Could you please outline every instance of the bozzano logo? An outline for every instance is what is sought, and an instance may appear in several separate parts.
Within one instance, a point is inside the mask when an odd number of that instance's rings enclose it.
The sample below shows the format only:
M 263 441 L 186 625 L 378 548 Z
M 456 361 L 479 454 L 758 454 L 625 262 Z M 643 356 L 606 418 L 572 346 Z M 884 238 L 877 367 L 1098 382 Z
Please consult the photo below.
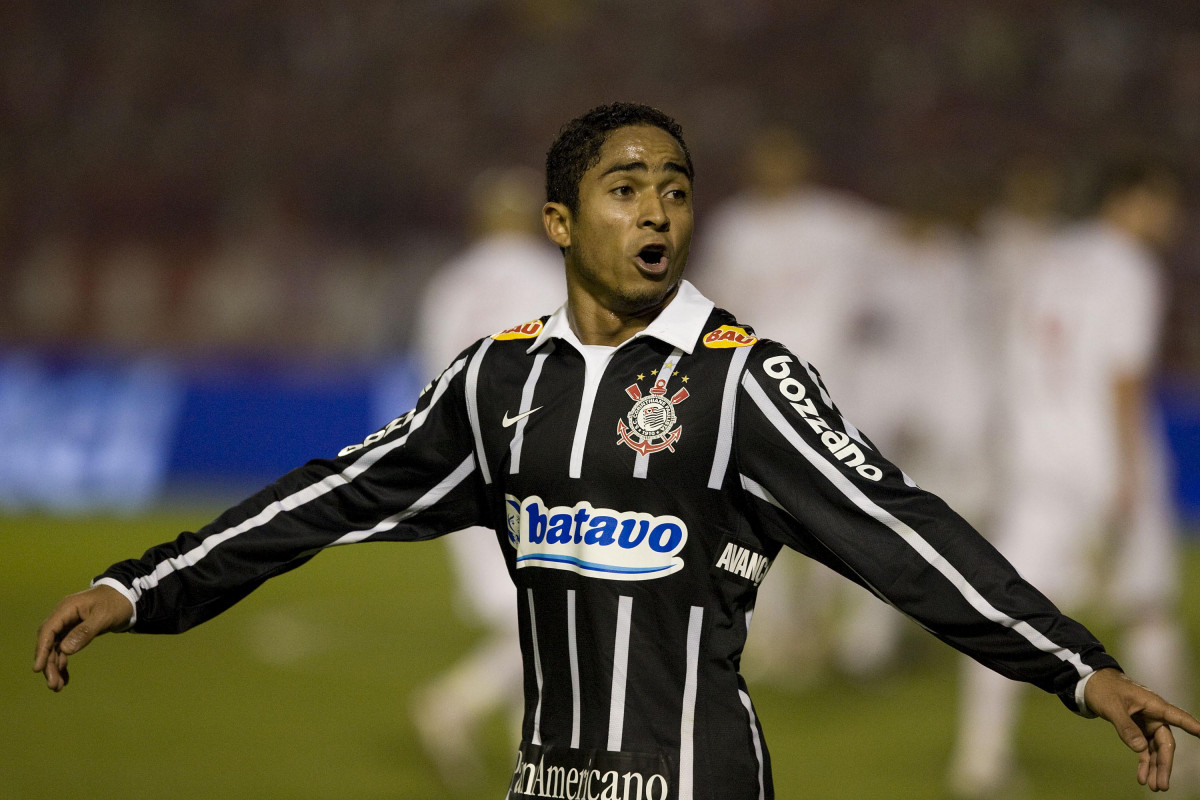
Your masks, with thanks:
M 539 567 L 572 571 L 585 576 L 615 580 L 647 580 L 667 576 L 680 570 L 685 563 L 678 555 L 686 543 L 688 535 L 687 526 L 681 519 L 670 515 L 658 516 L 593 507 L 585 500 L 572 506 L 546 507 L 540 497 L 532 496 L 521 500 L 506 494 L 507 523 L 509 543 L 517 549 L 516 568 Z
M 385 438 L 399 428 L 411 422 L 416 413 L 415 409 L 402 416 L 394 419 L 384 428 L 369 435 L 363 443 L 348 446 L 339 451 L 338 457 L 343 457 L 373 444 Z
M 820 415 L 811 398 L 806 398 L 806 388 L 802 382 L 790 376 L 790 363 L 793 359 L 788 354 L 767 358 L 762 365 L 767 375 L 777 380 L 779 390 L 806 422 L 820 437 L 822 444 L 840 461 L 868 480 L 879 481 L 884 473 L 880 468 L 866 462 L 866 457 L 857 443 L 846 433 L 833 429 Z

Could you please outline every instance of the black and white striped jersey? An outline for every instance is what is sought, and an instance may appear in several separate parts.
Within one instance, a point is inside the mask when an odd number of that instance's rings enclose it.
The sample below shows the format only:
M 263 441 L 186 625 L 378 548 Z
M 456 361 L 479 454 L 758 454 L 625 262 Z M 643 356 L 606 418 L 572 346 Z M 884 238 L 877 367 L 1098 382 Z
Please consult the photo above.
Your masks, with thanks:
M 1061 614 L 945 503 L 917 487 L 838 412 L 814 368 L 778 343 L 763 340 L 687 284 L 649 327 L 617 348 L 583 347 L 568 327 L 564 310 L 474 343 L 423 392 L 415 409 L 331 459 L 313 461 L 227 512 L 210 525 L 109 569 L 101 578 L 135 602 L 135 631 L 179 632 L 224 610 L 273 575 L 292 569 L 327 547 L 371 540 L 424 540 L 479 523 L 494 528 L 518 594 L 526 695 L 522 745 L 508 790 L 510 798 L 574 798 L 750 800 L 773 797 L 767 746 L 738 667 L 759 583 L 784 544 L 810 555 L 892 603 L 936 636 L 1005 675 L 1037 684 L 1077 710 L 1076 686 L 1095 669 L 1117 665 L 1087 629 Z

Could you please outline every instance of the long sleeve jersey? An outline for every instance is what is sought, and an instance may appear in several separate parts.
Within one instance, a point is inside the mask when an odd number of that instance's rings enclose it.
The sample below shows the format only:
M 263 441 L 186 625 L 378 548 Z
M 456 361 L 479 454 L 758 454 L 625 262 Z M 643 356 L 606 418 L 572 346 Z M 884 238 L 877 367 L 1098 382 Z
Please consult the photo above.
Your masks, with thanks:
M 783 545 L 815 558 L 892 604 L 940 639 L 1002 673 L 1058 694 L 1069 708 L 1079 710 L 1076 689 L 1096 669 L 1117 665 L 1085 627 L 1061 614 L 960 517 L 887 460 L 834 406 L 816 370 L 781 344 L 761 339 L 686 283 L 648 328 L 614 349 L 582 346 L 567 324 L 564 310 L 473 343 L 425 390 L 413 410 L 331 459 L 312 461 L 230 510 L 208 526 L 114 566 L 96 580 L 121 590 L 135 605 L 134 631 L 177 633 L 224 610 L 271 576 L 290 570 L 330 546 L 377 540 L 425 540 L 479 523 L 495 530 L 518 596 L 526 691 L 522 743 L 506 797 L 641 800 L 750 800 L 773 797 L 768 750 L 739 666 L 759 585 Z

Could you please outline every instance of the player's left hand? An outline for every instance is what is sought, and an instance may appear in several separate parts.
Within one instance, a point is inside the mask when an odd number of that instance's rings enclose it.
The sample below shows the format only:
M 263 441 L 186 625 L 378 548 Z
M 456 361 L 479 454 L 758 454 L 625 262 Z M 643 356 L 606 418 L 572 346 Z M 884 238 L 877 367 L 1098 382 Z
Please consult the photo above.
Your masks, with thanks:
M 1085 686 L 1085 701 L 1092 712 L 1112 723 L 1127 746 L 1138 754 L 1139 762 L 1137 774 L 1138 782 L 1154 791 L 1168 790 L 1176 743 L 1170 726 L 1174 726 L 1200 738 L 1200 720 L 1167 702 L 1152 691 L 1131 680 L 1116 669 L 1103 669 L 1095 673 Z

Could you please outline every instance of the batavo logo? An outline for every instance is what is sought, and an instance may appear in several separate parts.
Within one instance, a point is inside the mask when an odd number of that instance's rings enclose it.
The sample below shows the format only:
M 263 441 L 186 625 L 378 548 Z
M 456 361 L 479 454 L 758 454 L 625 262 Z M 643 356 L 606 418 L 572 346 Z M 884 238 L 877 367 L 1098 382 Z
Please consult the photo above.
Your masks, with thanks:
M 508 539 L 517 551 L 516 568 L 539 567 L 572 571 L 585 576 L 615 580 L 648 580 L 666 576 L 681 570 L 685 562 L 677 556 L 686 543 L 688 535 L 686 524 L 680 519 L 669 515 L 659 516 L 594 507 L 584 500 L 570 507 L 563 506 L 547 507 L 540 497 L 532 496 L 521 500 L 506 494 Z
M 745 329 L 741 327 L 723 325 L 705 335 L 702 340 L 705 347 L 713 349 L 744 347 L 754 344 L 759 340 Z
M 490 338 L 499 341 L 535 338 L 540 333 L 544 326 L 540 320 L 534 320 L 510 328 L 495 334 Z

